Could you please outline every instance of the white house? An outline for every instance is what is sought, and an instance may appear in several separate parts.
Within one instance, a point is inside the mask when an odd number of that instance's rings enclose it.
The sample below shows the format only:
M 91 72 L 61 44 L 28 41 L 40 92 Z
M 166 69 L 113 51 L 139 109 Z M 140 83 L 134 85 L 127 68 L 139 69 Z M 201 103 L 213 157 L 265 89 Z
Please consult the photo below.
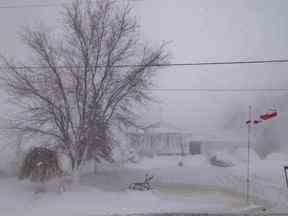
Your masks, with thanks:
M 176 155 L 199 154 L 209 154 L 214 151 L 222 149 L 232 150 L 240 146 L 245 145 L 245 139 L 240 139 L 235 135 L 230 133 L 224 132 L 219 133 L 210 131 L 207 130 L 205 133 L 192 133 L 186 130 L 180 129 L 167 122 L 157 122 L 144 127 L 140 130 L 128 133 L 130 144 L 136 151 L 138 154 L 146 156 L 163 155 Z

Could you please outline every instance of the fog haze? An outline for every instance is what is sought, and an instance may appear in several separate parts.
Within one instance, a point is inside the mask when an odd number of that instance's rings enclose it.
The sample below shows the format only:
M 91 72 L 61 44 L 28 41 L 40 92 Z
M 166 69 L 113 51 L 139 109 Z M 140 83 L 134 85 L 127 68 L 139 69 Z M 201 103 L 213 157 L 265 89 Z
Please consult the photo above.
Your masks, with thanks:
M 144 40 L 157 44 L 163 41 L 169 41 L 169 47 L 171 54 L 171 62 L 175 63 L 248 60 L 282 59 L 288 59 L 288 2 L 284 0 L 269 1 L 259 0 L 241 0 L 237 1 L 223 0 L 219 1 L 205 0 L 145 0 L 141 1 L 131 1 L 141 25 Z M 214 92 L 156 91 L 155 95 L 162 103 L 151 108 L 152 112 L 146 114 L 151 121 L 161 120 L 171 122 L 176 126 L 197 133 L 204 133 L 208 131 L 218 131 L 229 130 L 242 139 L 246 134 L 246 128 L 245 123 L 247 116 L 248 105 L 253 105 L 255 115 L 261 114 L 269 108 L 274 107 L 280 111 L 280 117 L 267 125 L 258 125 L 253 136 L 257 137 L 257 143 L 264 139 L 262 135 L 265 128 L 265 134 L 271 133 L 273 147 L 285 146 L 287 138 L 286 133 L 288 116 L 286 116 L 288 92 Z M 156 81 L 156 88 L 164 89 L 223 88 L 284 88 L 288 85 L 287 63 L 272 63 L 270 64 L 229 65 L 173 67 L 160 69 Z M 60 7 L 47 7 L 45 8 L 32 8 L 0 9 L 0 21 L 1 29 L 0 52 L 5 55 L 18 59 L 25 59 L 29 54 L 22 44 L 17 35 L 22 26 L 44 23 L 52 27 L 58 22 Z M 19 1 L 15 0 L 1 1 L 1 5 L 20 5 Z M 28 0 L 21 1 L 21 5 L 36 3 Z M 8 112 L 3 105 L 3 113 Z M 48 3 L 60 3 L 52 0 Z

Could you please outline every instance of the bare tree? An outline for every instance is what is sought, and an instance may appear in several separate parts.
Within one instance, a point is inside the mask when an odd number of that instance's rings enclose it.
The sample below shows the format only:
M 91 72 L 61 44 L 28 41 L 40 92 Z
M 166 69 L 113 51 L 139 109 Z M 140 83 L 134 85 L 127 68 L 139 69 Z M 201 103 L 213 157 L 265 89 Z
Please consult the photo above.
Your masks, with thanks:
M 153 65 L 167 62 L 167 55 L 164 44 L 156 48 L 149 47 L 141 42 L 139 34 L 139 27 L 129 5 L 121 5 L 117 2 L 109 0 L 100 0 L 98 1 L 76 1 L 64 9 L 63 18 L 63 27 L 56 33 L 47 32 L 41 28 L 25 28 L 21 36 L 24 42 L 31 50 L 32 56 L 29 64 L 24 64 L 20 67 L 10 61 L 4 59 L 7 69 L 3 77 L 7 92 L 17 100 L 17 105 L 21 107 L 21 118 L 17 118 L 12 128 L 22 134 L 47 138 L 70 157 L 73 169 L 77 170 L 82 163 L 92 158 L 98 161 L 102 159 L 111 160 L 112 138 L 110 132 L 111 127 L 116 125 L 120 127 L 133 125 L 135 119 L 134 104 L 144 104 L 151 99 L 149 92 L 156 69 Z

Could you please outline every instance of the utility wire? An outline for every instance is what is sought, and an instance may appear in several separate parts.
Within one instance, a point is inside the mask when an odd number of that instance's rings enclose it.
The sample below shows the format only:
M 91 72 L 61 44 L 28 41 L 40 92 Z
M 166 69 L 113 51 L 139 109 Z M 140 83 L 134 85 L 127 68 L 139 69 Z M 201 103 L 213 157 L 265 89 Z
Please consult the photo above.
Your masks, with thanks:
M 27 8 L 40 8 L 51 7 L 55 7 L 62 6 L 67 4 L 69 3 L 63 3 L 59 4 L 58 2 L 58 4 L 56 3 L 52 4 L 54 3 L 50 3 L 48 4 L 35 4 L 19 5 L 12 5 L 0 6 L 0 9 L 13 9 L 24 8 L 22 9 Z
M 234 61 L 212 62 L 204 62 L 178 63 L 156 64 L 146 65 L 134 64 L 136 65 L 131 64 L 115 65 L 110 67 L 118 68 L 137 67 L 176 67 L 199 66 L 222 65 L 246 64 L 257 64 L 280 63 L 288 63 L 288 59 L 270 59 L 266 60 L 258 60 L 238 61 Z M 162 92 L 276 92 L 288 92 L 288 88 L 185 88 L 154 88 L 147 91 Z M 0 69 L 1 70 L 13 69 L 18 70 L 30 68 L 31 69 L 49 69 L 49 66 L 25 66 L 5 67 L 1 66 Z M 56 68 L 77 68 L 81 69 L 84 66 L 56 66 Z M 97 65 L 92 67 L 94 68 L 97 67 L 99 68 L 108 67 L 104 65 Z
M 288 63 L 288 59 L 268 59 L 266 60 L 261 60 L 233 61 L 213 62 L 200 62 L 174 63 L 154 64 L 147 65 L 139 64 L 124 64 L 108 66 L 106 65 L 99 65 L 91 66 L 91 68 L 103 68 L 107 67 L 116 68 L 147 67 L 178 67 L 195 66 L 199 66 L 220 65 L 227 65 L 248 64 L 257 64 L 278 63 Z M 51 67 L 47 66 L 21 66 L 9 67 L 1 66 L 0 70 L 10 69 L 8 68 L 17 69 L 28 69 L 26 68 L 35 69 L 48 69 Z M 79 66 L 75 65 L 73 66 L 60 65 L 54 67 L 59 69 L 63 68 L 63 69 L 67 68 L 78 68 L 80 69 L 85 67 L 83 66 Z
M 41 8 L 54 7 L 58 7 L 71 4 L 72 2 L 72 1 L 70 2 L 54 3 L 38 4 L 37 3 L 35 4 L 13 5 L 6 5 L 0 6 L 0 9 L 17 9 L 34 8 Z M 139 2 L 144 0 L 126 0 L 125 1 L 134 2 Z M 118 0 L 120 1 L 124 1 L 124 0 Z M 97 1 L 93 1 L 91 2 L 95 2 Z
M 236 88 L 204 88 L 185 88 L 159 88 L 155 89 L 151 89 L 147 91 L 160 92 L 217 92 L 240 92 L 288 92 L 288 88 Z

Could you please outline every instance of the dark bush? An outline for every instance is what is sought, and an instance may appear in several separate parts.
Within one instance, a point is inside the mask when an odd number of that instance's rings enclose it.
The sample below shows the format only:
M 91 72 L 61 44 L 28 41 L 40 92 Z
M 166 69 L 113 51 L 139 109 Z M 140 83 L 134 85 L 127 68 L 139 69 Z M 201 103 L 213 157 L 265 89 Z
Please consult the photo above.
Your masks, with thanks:
M 26 156 L 24 161 L 21 167 L 19 178 L 22 179 L 29 179 L 34 182 L 44 182 L 49 180 L 62 174 L 62 171 L 59 165 L 58 157 L 56 152 L 46 148 L 40 147 L 36 147 L 29 151 L 29 152 Z

